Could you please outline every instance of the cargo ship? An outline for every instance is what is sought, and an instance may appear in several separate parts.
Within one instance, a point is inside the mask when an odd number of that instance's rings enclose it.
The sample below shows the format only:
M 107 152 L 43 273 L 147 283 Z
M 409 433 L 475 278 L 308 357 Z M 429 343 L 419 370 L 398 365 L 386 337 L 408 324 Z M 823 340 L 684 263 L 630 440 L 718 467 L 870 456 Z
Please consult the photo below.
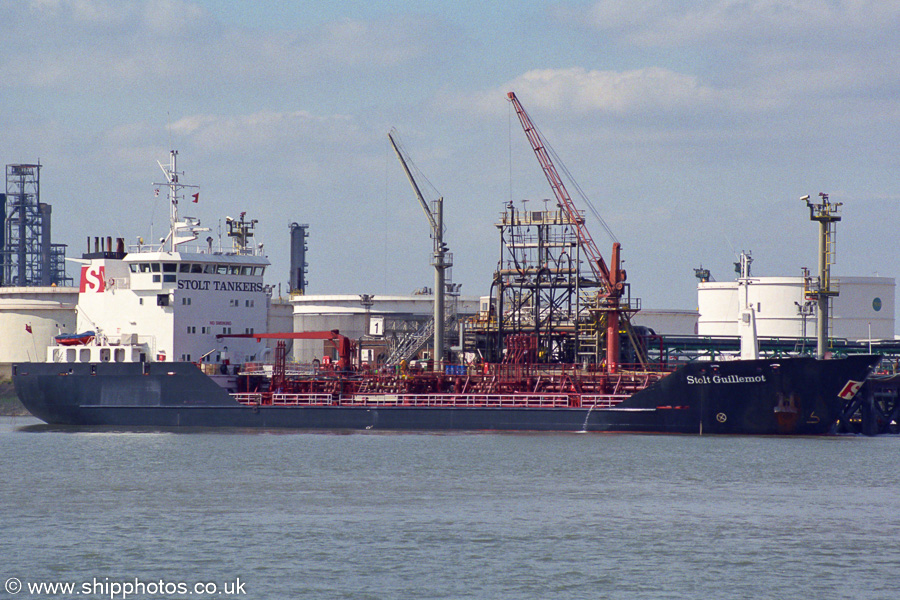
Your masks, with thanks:
M 193 245 L 204 230 L 197 218 L 179 216 L 179 205 L 190 191 L 177 167 L 177 151 L 163 168 L 170 201 L 170 232 L 161 243 L 126 247 L 123 240 L 96 238 L 82 258 L 77 332 L 48 347 L 46 361 L 14 364 L 12 376 L 19 399 L 32 414 L 50 424 L 83 426 L 283 428 L 345 430 L 590 431 L 735 434 L 814 435 L 833 432 L 841 415 L 881 358 L 875 355 L 854 355 L 828 360 L 804 356 L 760 358 L 750 350 L 742 356 L 669 364 L 660 353 L 651 361 L 653 336 L 629 323 L 640 304 L 630 297 L 616 242 L 608 265 L 601 256 L 524 110 L 509 94 L 556 197 L 558 210 L 521 211 L 510 204 L 499 221 L 503 249 L 485 311 L 467 324 L 457 357 L 451 362 L 438 346 L 429 364 L 364 364 L 354 341 L 337 331 L 267 332 L 267 311 L 272 291 L 262 282 L 269 261 L 252 242 L 254 220 L 225 218 L 233 248 Z M 305 366 L 287 360 L 286 340 L 322 339 L 329 354 Z M 435 269 L 448 265 L 436 247 Z M 752 326 L 752 309 L 741 316 Z
M 238 375 L 210 374 L 193 362 L 61 362 L 17 364 L 13 378 L 20 399 L 32 414 L 50 424 L 86 426 L 283 428 L 344 430 L 595 431 L 719 434 L 817 435 L 831 433 L 845 403 L 852 399 L 880 357 L 860 354 L 840 359 L 797 358 L 688 364 L 670 373 L 624 373 L 612 378 L 572 368 L 551 373 L 534 371 L 531 377 L 514 381 L 534 386 L 526 392 L 504 382 L 505 365 L 491 365 L 475 374 L 451 370 L 443 374 L 366 375 L 323 368 L 314 373 L 295 375 L 243 366 Z M 259 387 L 240 386 L 242 379 Z M 102 353 L 103 345 L 90 349 Z

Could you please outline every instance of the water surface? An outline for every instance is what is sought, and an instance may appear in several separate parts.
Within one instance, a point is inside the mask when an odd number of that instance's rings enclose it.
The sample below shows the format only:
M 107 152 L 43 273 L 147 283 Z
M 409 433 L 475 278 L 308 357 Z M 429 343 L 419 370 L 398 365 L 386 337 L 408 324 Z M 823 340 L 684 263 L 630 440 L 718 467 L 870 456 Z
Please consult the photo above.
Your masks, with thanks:
M 638 598 L 898 598 L 900 437 L 779 438 L 602 434 L 458 434 L 362 433 L 344 434 L 245 431 L 141 432 L 50 428 L 28 418 L 0 418 L 0 581 L 121 581 L 214 582 L 221 587 L 240 578 L 247 598 L 484 598 Z M 15 598 L 38 598 L 24 589 Z M 110 597 L 103 591 L 78 598 Z M 198 597 L 174 594 L 139 597 Z

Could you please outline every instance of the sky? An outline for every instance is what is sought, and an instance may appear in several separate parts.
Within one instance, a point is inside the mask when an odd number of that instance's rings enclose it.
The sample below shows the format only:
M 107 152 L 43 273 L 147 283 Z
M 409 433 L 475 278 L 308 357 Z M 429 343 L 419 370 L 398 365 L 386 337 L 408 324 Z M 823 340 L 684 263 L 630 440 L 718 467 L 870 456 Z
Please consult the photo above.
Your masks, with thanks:
M 266 282 L 287 292 L 290 222 L 309 224 L 307 294 L 406 294 L 433 283 L 429 226 L 386 136 L 395 127 L 430 199 L 444 197 L 445 239 L 453 253 L 452 278 L 466 295 L 487 295 L 499 255 L 498 219 L 505 205 L 554 208 L 553 194 L 505 95 L 512 90 L 575 181 L 621 244 L 631 292 L 648 309 L 696 309 L 695 268 L 704 266 L 717 281 L 731 281 L 740 251 L 752 252 L 754 276 L 793 276 L 816 265 L 817 228 L 800 196 L 824 193 L 843 205 L 833 275 L 900 277 L 897 258 L 900 218 L 900 1 L 777 0 L 421 1 L 236 2 L 228 0 L 1 0 L 0 5 L 0 162 L 41 164 L 41 200 L 53 206 L 53 242 L 69 244 L 68 256 L 81 256 L 88 236 L 158 239 L 167 229 L 167 205 L 153 194 L 170 149 L 177 149 L 185 181 L 200 186 L 200 201 L 184 211 L 218 233 L 226 215 L 259 219 L 256 235 L 272 263 Z M 587 226 L 607 258 L 612 241 L 591 215 Z

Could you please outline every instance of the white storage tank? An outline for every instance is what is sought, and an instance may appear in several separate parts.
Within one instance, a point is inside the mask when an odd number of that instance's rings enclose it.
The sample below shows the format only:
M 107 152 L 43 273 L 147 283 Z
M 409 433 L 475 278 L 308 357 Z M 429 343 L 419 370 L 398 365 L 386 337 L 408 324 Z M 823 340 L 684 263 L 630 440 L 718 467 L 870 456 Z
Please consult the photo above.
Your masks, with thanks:
M 831 337 L 844 338 L 855 341 L 870 339 L 894 339 L 894 317 L 895 279 L 883 277 L 841 277 L 833 280 L 840 293 L 833 299 L 829 332 Z M 752 277 L 747 299 L 755 312 L 759 337 L 816 337 L 816 316 L 815 305 L 804 297 L 804 278 L 799 277 Z M 698 284 L 698 305 L 699 309 L 698 334 L 732 336 L 738 335 L 738 281 L 726 282 L 702 282 Z
M 44 361 L 49 346 L 55 336 L 61 333 L 73 333 L 76 321 L 76 307 L 79 288 L 49 286 L 45 287 L 0 287 L 0 338 L 3 342 L 0 346 L 0 376 L 9 377 L 11 372 L 11 364 L 17 362 Z
M 895 339 L 895 282 L 894 278 L 874 277 L 847 277 L 839 279 L 840 295 L 834 300 L 832 312 L 833 318 L 834 336 L 854 340 L 869 339 L 868 327 L 871 327 L 871 339 Z

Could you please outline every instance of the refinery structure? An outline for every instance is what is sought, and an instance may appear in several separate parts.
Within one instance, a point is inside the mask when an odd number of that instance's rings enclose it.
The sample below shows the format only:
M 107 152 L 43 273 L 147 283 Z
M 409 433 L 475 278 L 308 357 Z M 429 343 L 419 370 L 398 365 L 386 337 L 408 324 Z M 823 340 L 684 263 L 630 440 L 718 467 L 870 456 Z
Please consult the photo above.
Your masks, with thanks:
M 894 355 L 898 352 L 895 337 L 895 279 L 882 277 L 834 277 L 831 272 L 836 256 L 836 225 L 841 219 L 841 203 L 831 203 L 828 193 L 820 193 L 818 201 L 811 200 L 809 194 L 799 198 L 809 208 L 810 220 L 818 224 L 817 268 L 815 273 L 804 267 L 799 277 L 754 277 L 751 273 L 752 256 L 745 251 L 734 267 L 739 276 L 735 282 L 711 282 L 709 270 L 696 269 L 695 273 L 700 281 L 698 287 L 698 335 L 725 340 L 729 336 L 751 335 L 757 344 L 759 339 L 768 340 L 768 346 L 786 352 L 814 353 L 819 357 L 846 350 L 849 344 L 863 342 L 867 350 L 878 349 Z
M 51 206 L 40 201 L 40 164 L 8 164 L 6 168 L 6 194 L 0 194 L 0 275 L 0 286 L 32 287 L 41 286 L 63 286 L 72 284 L 72 279 L 66 275 L 65 262 L 65 245 L 51 243 Z
M 52 243 L 52 205 L 41 201 L 40 176 L 42 164 L 6 164 L 5 169 L 5 192 L 0 194 L 0 336 L 5 341 L 0 346 L 0 377 L 9 376 L 11 362 L 37 359 L 43 355 L 56 334 L 71 332 L 74 328 L 78 290 L 72 286 L 74 281 L 67 275 L 65 261 L 66 245 Z
M 306 253 L 308 249 L 307 239 L 309 235 L 309 225 L 294 222 L 289 225 L 290 237 L 290 272 L 288 284 L 290 293 L 302 295 L 306 293 L 308 282 L 307 276 L 308 272 L 308 263 L 306 259 Z

